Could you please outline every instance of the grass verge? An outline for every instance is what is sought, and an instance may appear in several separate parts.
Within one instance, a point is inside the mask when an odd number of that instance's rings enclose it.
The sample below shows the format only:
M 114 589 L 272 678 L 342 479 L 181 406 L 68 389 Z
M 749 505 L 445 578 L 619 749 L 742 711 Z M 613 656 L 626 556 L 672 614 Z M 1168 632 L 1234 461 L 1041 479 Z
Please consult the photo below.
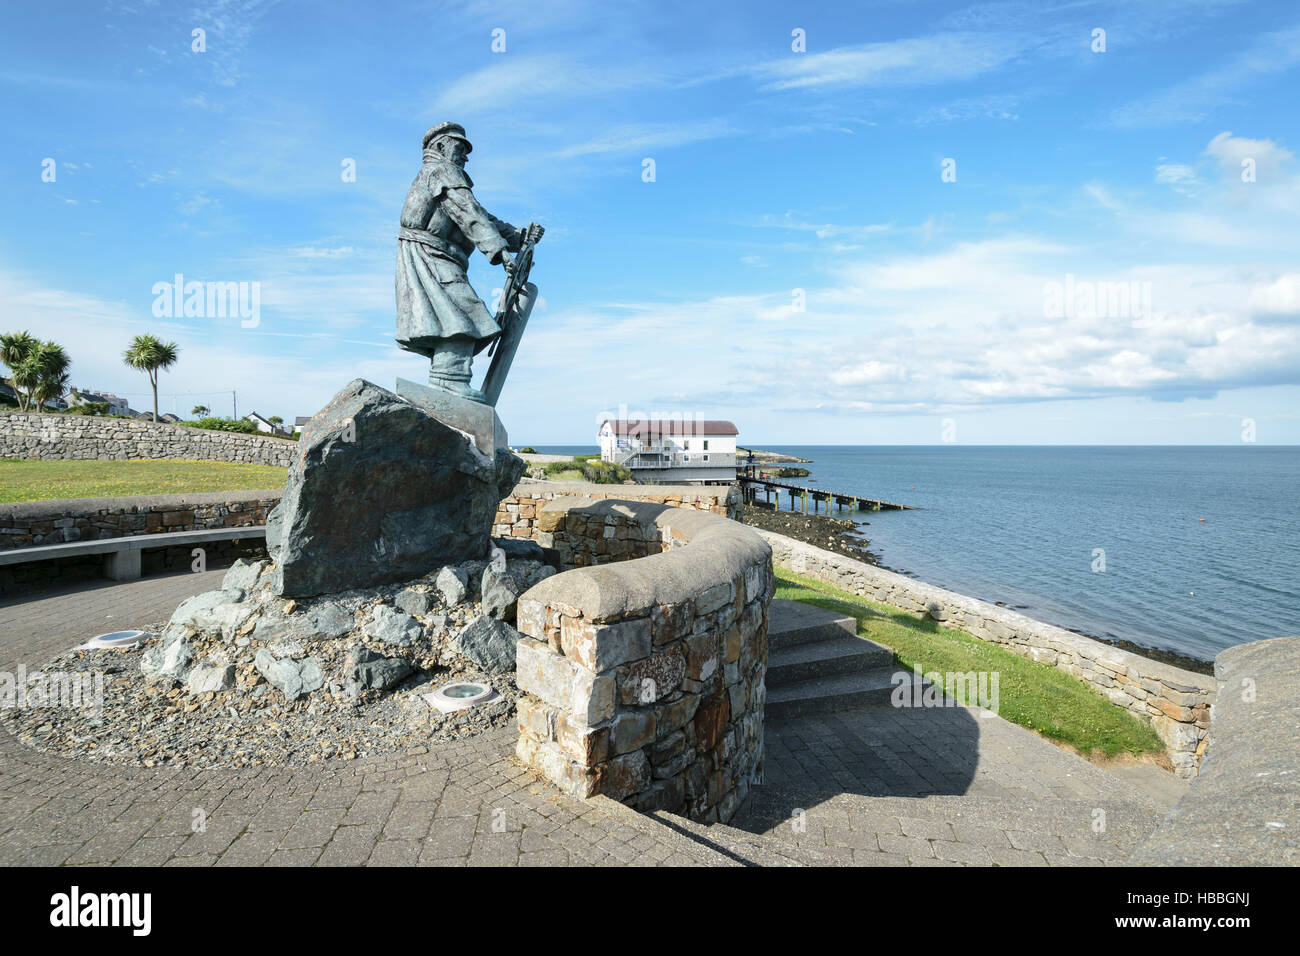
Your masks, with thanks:
M 9 459 L 0 461 L 0 503 L 90 497 L 111 497 L 281 488 L 286 480 L 287 469 L 268 465 L 179 460 L 134 460 L 38 461 Z
M 893 649 L 899 664 L 910 670 L 919 666 L 924 673 L 998 673 L 1000 716 L 1094 759 L 1163 753 L 1163 746 L 1153 729 L 1134 716 L 1101 697 L 1085 683 L 1056 668 L 1026 659 L 971 635 L 902 610 L 867 600 L 778 566 L 776 597 L 803 602 L 856 618 L 860 635 Z

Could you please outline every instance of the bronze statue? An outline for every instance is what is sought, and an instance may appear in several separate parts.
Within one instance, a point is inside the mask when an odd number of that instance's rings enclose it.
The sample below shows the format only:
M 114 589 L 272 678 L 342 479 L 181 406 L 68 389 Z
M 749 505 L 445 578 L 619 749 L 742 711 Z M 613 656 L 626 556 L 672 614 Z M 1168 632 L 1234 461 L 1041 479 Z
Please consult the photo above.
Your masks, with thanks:
M 494 406 L 538 290 L 526 281 L 534 246 L 545 230 L 535 223 L 523 230 L 493 216 L 483 208 L 472 193 L 473 184 L 463 167 L 472 148 L 462 125 L 446 122 L 427 130 L 423 138 L 423 164 L 409 190 L 401 213 L 396 272 L 397 342 L 402 348 L 431 358 L 429 385 L 463 398 Z M 476 247 L 494 264 L 503 264 L 507 278 L 500 311 L 494 317 L 466 279 L 468 257 Z M 470 387 L 472 358 L 491 343 L 496 353 L 482 391 Z

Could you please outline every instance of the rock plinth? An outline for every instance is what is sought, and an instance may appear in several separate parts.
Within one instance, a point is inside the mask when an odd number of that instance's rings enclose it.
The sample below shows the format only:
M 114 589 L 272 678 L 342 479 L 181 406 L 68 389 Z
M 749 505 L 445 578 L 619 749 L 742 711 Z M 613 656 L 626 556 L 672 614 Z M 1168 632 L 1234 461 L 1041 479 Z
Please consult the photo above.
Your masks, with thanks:
M 291 466 L 283 498 L 268 522 L 266 543 L 277 564 L 273 589 L 284 597 L 303 597 L 412 579 L 440 566 L 486 556 L 498 502 L 510 492 L 525 469 L 522 459 L 500 448 L 490 457 L 483 455 L 465 433 L 447 425 L 423 409 L 374 384 L 357 379 L 340 391 L 303 431 L 298 455 Z

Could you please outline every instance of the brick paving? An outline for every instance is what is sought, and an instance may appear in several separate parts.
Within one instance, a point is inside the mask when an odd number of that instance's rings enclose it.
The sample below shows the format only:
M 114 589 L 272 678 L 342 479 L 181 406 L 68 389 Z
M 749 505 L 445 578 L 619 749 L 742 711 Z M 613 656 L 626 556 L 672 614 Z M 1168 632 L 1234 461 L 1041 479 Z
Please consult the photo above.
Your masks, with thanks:
M 1154 829 L 1185 786 L 1172 775 L 1150 765 L 1129 767 L 1119 774 L 1100 768 L 1007 721 L 965 708 L 879 708 L 766 723 L 766 780 L 731 825 L 847 865 L 1099 865 L 1120 863 Z
M 585 802 L 565 796 L 512 761 L 516 732 L 510 728 L 400 756 L 324 762 L 308 768 L 162 769 L 100 765 L 46 756 L 0 732 L 0 865 L 371 865 L 375 866 L 736 865 L 770 862 L 863 865 L 1076 865 L 1117 863 L 1160 819 L 1172 792 L 1141 785 L 1142 772 L 1125 776 L 1105 772 L 998 718 L 982 719 L 961 708 L 901 710 L 879 708 L 768 724 L 766 780 L 730 827 L 674 827 L 599 799 Z M 218 585 L 221 571 L 70 588 L 0 605 L 0 669 L 33 668 L 97 632 L 164 620 L 183 598 Z

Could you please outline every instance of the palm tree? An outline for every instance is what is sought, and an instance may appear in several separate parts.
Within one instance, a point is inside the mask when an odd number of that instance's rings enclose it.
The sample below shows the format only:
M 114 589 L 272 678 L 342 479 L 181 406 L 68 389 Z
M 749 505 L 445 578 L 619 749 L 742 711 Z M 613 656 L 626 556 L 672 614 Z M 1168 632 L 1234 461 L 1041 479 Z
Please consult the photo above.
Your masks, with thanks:
M 35 348 L 41 343 L 27 331 L 13 333 L 0 334 L 0 359 L 10 371 L 10 379 L 20 404 L 20 410 L 26 411 L 26 398 L 15 378 L 18 368 L 28 359 Z
M 0 336 L 0 358 L 11 371 L 11 382 L 19 400 L 21 410 L 28 411 L 34 406 L 39 411 L 47 401 L 60 397 L 67 387 L 70 359 L 62 347 L 53 342 L 42 342 L 25 331 Z
M 129 348 L 125 351 L 123 357 L 126 364 L 133 368 L 147 372 L 153 393 L 153 421 L 158 422 L 158 408 L 157 391 L 159 371 L 170 368 L 177 360 L 179 348 L 175 342 L 164 343 L 152 335 L 144 334 L 134 337 Z
M 29 362 L 34 368 L 34 376 L 29 387 L 29 395 L 30 403 L 34 403 L 37 410 L 43 408 L 46 402 L 61 397 L 67 386 L 69 380 L 68 367 L 72 363 L 62 347 L 52 341 L 38 344 L 31 357 L 23 365 L 25 370 Z
M 197 405 L 192 410 L 192 414 L 200 418 L 209 416 L 211 409 L 205 405 Z

